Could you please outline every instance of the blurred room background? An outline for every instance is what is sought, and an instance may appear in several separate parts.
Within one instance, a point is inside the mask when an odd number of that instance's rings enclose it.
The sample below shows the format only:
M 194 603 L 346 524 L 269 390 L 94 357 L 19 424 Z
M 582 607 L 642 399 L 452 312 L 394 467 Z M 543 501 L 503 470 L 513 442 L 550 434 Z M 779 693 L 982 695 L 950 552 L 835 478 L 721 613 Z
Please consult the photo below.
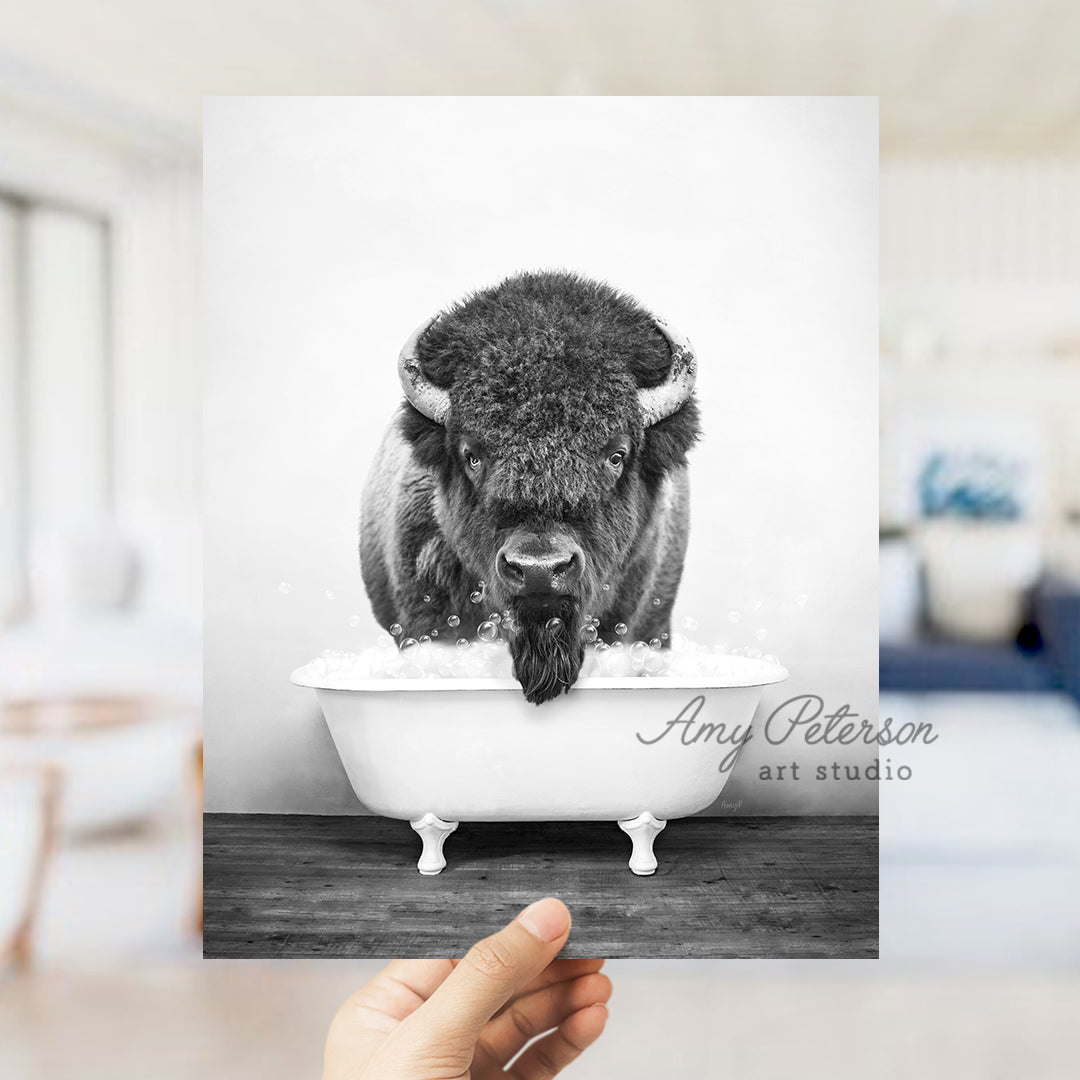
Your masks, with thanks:
M 459 4 L 169 0 L 154 4 L 44 0 L 0 10 L 0 969 L 0 1073 L 6 1077 L 294 1076 L 313 1072 L 333 1005 L 368 972 L 364 965 L 207 965 L 198 962 L 196 775 L 199 688 L 198 211 L 201 96 L 205 93 L 823 93 L 880 95 L 882 169 L 881 716 L 932 718 L 940 740 L 911 762 L 909 786 L 882 785 L 881 965 L 805 967 L 618 963 L 610 1031 L 572 1076 L 775 1075 L 784 1068 L 813 1076 L 1071 1076 L 1076 1071 L 1080 892 L 1076 605 L 1080 368 L 1080 8 L 1069 0 L 766 0 L 761 4 L 675 0 L 670 4 L 470 1 Z
M 198 752 L 201 702 L 201 621 L 199 302 L 200 173 L 198 132 L 163 135 L 135 106 L 89 95 L 66 73 L 5 53 L 0 59 L 0 801 L 0 957 L 6 943 L 20 964 L 88 963 L 147 950 L 194 948 L 199 883 Z
M 1080 960 L 1080 833 L 1080 494 L 1080 165 L 1063 140 L 1063 151 L 904 157 L 883 164 L 881 202 L 880 715 L 933 723 L 938 743 L 891 754 L 912 766 L 910 782 L 881 785 L 881 955 L 1077 964 Z

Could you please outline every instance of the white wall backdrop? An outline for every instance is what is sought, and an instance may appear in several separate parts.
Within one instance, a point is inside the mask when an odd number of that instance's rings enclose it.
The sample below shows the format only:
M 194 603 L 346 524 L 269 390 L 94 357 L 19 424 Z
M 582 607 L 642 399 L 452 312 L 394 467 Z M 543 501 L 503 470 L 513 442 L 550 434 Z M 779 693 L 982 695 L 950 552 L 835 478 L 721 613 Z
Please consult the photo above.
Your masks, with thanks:
M 400 396 L 394 363 L 401 343 L 419 321 L 459 295 L 522 268 L 568 267 L 627 289 L 690 335 L 698 352 L 705 438 L 692 457 L 693 517 L 690 551 L 675 620 L 697 619 L 696 638 L 774 651 L 793 672 L 769 703 L 808 691 L 874 716 L 877 698 L 877 113 L 874 99 L 438 99 L 208 99 L 204 147 L 206 576 L 206 808 L 211 811 L 360 812 L 310 692 L 290 686 L 289 671 L 326 648 L 361 648 L 377 633 L 359 577 L 356 550 L 357 506 L 365 472 Z M 870 761 L 874 752 L 786 746 L 769 750 L 760 739 L 744 754 L 717 813 L 864 812 L 876 809 L 875 784 L 758 782 L 762 761 Z

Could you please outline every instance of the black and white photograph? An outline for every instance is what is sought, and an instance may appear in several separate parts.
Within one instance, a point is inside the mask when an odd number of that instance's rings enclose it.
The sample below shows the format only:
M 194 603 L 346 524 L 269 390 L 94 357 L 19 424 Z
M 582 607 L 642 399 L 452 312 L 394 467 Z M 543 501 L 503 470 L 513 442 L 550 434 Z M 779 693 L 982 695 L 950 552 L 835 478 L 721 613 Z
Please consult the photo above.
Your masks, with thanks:
M 5 1080 L 464 1080 L 776 1080 L 1067 1080 L 1080 1049 L 1080 315 L 1080 6 L 1067 0 L 808 0 L 642 3 L 123 0 L 0 6 L 0 1079 Z
M 867 957 L 877 953 L 876 537 L 877 131 L 873 99 L 518 100 L 511 99 L 209 99 L 205 111 L 206 437 L 207 441 L 205 955 L 215 957 L 442 955 L 538 891 L 578 900 L 577 955 Z

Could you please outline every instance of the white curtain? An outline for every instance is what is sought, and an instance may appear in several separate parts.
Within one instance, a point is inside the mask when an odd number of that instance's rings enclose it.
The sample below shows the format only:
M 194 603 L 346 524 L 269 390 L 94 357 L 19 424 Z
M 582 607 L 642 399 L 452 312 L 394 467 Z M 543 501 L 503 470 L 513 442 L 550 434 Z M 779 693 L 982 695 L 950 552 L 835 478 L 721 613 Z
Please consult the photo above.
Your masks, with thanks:
M 18 294 L 17 276 L 19 223 L 17 211 L 11 203 L 0 201 L 0 626 L 21 605 L 23 596 L 22 560 L 21 555 L 24 520 L 19 463 L 20 437 L 18 395 L 20 365 L 19 361 Z
M 111 378 L 109 352 L 109 250 L 106 223 L 91 214 L 9 199 L 0 205 L 0 546 L 0 615 L 10 619 L 26 605 L 29 565 L 35 557 L 91 524 L 108 519 L 113 495 Z
M 111 430 L 110 379 L 107 354 L 108 297 L 106 232 L 102 222 L 64 210 L 31 207 L 26 213 L 24 232 L 25 392 L 23 407 L 25 417 L 28 484 L 28 515 L 31 537 L 44 538 L 106 515 L 111 499 Z

